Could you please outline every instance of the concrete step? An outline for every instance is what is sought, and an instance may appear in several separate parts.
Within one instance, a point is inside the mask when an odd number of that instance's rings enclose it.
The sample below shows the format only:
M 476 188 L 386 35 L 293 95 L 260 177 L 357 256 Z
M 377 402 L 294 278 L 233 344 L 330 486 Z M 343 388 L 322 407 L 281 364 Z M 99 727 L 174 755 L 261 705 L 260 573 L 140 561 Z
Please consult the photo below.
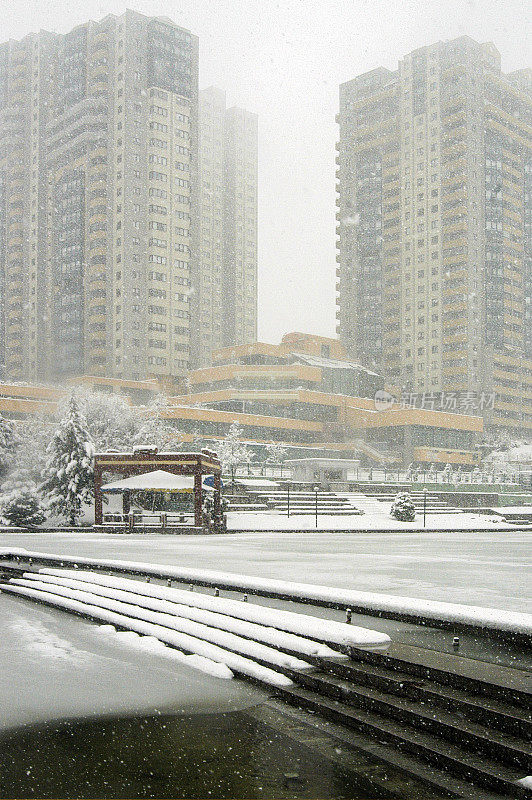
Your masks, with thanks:
M 489 790 L 513 797 L 530 798 L 530 791 L 516 783 L 524 774 L 522 769 L 507 766 L 489 758 L 485 754 L 478 755 L 470 752 L 435 733 L 420 730 L 395 719 L 390 720 L 374 710 L 353 706 L 341 701 L 322 696 L 314 691 L 300 686 L 276 689 L 275 695 L 281 697 L 287 702 L 300 708 L 304 708 L 334 722 L 361 732 L 381 742 L 395 746 L 399 751 L 413 754 L 418 758 Z
M 316 508 L 316 503 L 311 503 L 305 500 L 296 500 L 293 504 L 290 499 L 290 508 Z M 318 508 L 355 508 L 349 503 L 320 503 L 318 500 Z M 286 508 L 288 505 L 288 501 L 286 501 L 275 503 L 269 503 L 269 508 Z
M 227 511 L 268 511 L 268 506 L 264 504 L 252 503 L 247 504 L 229 503 Z
M 328 515 L 329 516 L 345 516 L 362 515 L 364 512 L 352 508 L 350 509 L 344 508 L 322 509 L 318 508 L 318 516 Z M 290 516 L 299 516 L 297 515 L 311 516 L 315 515 L 315 508 L 294 508 L 290 505 Z M 271 510 L 281 514 L 287 514 L 289 509 L 285 506 Z
M 532 760 L 532 747 L 521 739 L 475 721 L 468 720 L 441 708 L 436 711 L 422 700 L 409 698 L 405 692 L 401 698 L 397 690 L 392 694 L 369 686 L 359 687 L 349 681 L 330 675 L 298 673 L 295 679 L 299 685 L 347 705 L 367 710 L 404 723 L 409 726 L 438 736 L 453 742 L 459 741 L 461 747 L 479 753 L 512 767 L 527 770 Z
M 359 664 L 370 665 L 381 668 L 422 683 L 428 680 L 441 686 L 466 692 L 484 699 L 501 703 L 514 708 L 521 708 L 525 713 L 532 714 L 532 696 L 530 692 L 530 678 L 529 673 L 485 662 L 473 660 L 454 654 L 449 654 L 395 642 L 391 646 L 386 653 L 372 652 L 359 649 L 351 650 L 351 663 L 342 667 L 344 671 L 340 673 L 332 662 L 329 668 L 342 677 L 348 676 L 353 667 L 357 668 Z

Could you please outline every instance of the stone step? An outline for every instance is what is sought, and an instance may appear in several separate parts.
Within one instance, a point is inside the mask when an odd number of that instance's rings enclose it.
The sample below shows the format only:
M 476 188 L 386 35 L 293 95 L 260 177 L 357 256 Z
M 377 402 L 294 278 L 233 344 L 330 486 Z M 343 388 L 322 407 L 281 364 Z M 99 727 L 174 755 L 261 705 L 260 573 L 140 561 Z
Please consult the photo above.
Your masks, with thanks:
M 389 720 L 373 710 L 351 706 L 345 703 L 322 696 L 311 690 L 298 686 L 276 689 L 275 694 L 291 704 L 306 709 L 334 722 L 363 733 L 384 743 L 393 745 L 401 752 L 412 754 L 418 758 L 489 790 L 513 797 L 530 798 L 530 792 L 524 787 L 516 783 L 524 774 L 522 769 L 508 767 L 493 760 L 482 754 L 471 753 L 436 734 L 419 730 L 395 719 Z
M 360 687 L 347 680 L 330 675 L 299 673 L 291 676 L 299 685 L 344 704 L 379 714 L 425 732 L 431 733 L 452 742 L 459 741 L 461 747 L 481 753 L 512 768 L 527 770 L 532 762 L 532 748 L 521 739 L 478 722 L 468 720 L 441 708 L 436 711 L 419 698 L 409 697 L 406 691 L 400 697 L 397 689 L 393 694 L 368 686 Z

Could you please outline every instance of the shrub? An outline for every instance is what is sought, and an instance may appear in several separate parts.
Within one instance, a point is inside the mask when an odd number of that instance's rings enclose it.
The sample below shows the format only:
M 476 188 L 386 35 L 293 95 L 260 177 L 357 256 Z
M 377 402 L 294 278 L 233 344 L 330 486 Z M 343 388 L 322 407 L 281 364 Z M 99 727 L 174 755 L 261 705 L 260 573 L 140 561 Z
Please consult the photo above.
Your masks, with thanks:
M 391 515 L 396 519 L 402 521 L 415 521 L 415 508 L 410 496 L 408 493 L 401 494 L 401 493 L 396 496 L 391 509 Z

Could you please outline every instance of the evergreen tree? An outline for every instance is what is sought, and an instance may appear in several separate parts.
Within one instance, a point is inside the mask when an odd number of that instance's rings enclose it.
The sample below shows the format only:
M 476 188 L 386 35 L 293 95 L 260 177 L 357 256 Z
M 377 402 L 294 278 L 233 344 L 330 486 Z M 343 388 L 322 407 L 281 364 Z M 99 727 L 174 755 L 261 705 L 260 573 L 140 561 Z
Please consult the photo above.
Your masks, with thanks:
M 6 504 L 2 506 L 2 516 L 11 524 L 15 526 L 26 527 L 31 527 L 39 525 L 46 520 L 46 516 L 42 507 L 36 491 L 26 487 L 27 489 L 15 490 Z
M 76 399 L 71 397 L 66 415 L 60 423 L 47 449 L 48 459 L 44 470 L 41 491 L 46 499 L 46 504 L 49 509 L 65 517 L 69 524 L 75 525 L 81 513 L 82 503 L 89 502 L 93 495 L 93 481 L 94 467 L 93 463 L 94 447 L 92 438 L 88 430 L 84 416 L 80 412 Z

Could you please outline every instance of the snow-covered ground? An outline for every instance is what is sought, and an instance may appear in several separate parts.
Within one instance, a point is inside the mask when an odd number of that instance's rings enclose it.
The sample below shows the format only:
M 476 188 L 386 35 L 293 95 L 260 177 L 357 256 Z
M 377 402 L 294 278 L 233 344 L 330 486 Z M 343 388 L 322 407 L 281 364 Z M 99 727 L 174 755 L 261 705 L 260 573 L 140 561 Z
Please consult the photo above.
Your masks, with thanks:
M 376 510 L 360 515 L 318 515 L 318 530 L 350 530 L 354 531 L 381 530 L 416 530 L 423 527 L 423 515 L 417 512 L 415 522 L 402 522 L 391 517 L 388 504 L 378 503 L 384 507 L 382 511 Z M 313 515 L 293 515 L 289 517 L 279 514 L 255 512 L 228 512 L 228 530 L 262 530 L 267 531 L 298 530 L 305 531 L 316 530 L 316 521 Z M 466 512 L 426 514 L 426 528 L 440 530 L 466 529 L 481 530 L 495 526 L 509 529 L 513 527 L 510 523 L 504 523 L 498 515 L 482 515 Z
M 169 566 L 211 569 L 268 578 L 357 590 L 532 613 L 530 597 L 530 534 L 512 529 L 504 532 L 486 530 L 461 533 L 447 529 L 432 533 L 404 530 L 383 532 L 357 531 L 350 533 L 330 532 L 270 533 L 234 533 L 220 536 L 118 535 L 95 533 L 68 533 L 0 534 L 0 548 L 15 547 L 67 555 L 107 558 L 155 563 Z
M 52 720 L 115 714 L 129 714 L 161 712 L 194 714 L 242 709 L 261 701 L 263 693 L 244 683 L 212 676 L 198 670 L 194 664 L 187 665 L 186 657 L 179 659 L 174 652 L 139 637 L 128 637 L 64 613 L 7 595 L 0 596 L 0 629 L 3 633 L 0 652 L 0 729 Z
M 234 533 L 221 536 L 118 535 L 95 533 L 66 533 L 0 534 L 0 549 L 18 547 L 61 555 L 95 557 L 158 564 L 173 568 L 204 569 L 307 584 L 355 592 L 382 593 L 392 602 L 414 598 L 512 611 L 532 613 L 530 598 L 530 535 L 516 530 L 459 532 L 446 530 L 428 533 L 404 529 L 378 533 L 369 531 L 335 532 Z M 115 711 L 128 713 L 147 709 L 204 711 L 243 707 L 264 697 L 240 681 L 225 680 L 204 673 L 194 665 L 169 654 L 168 649 L 146 636 L 123 635 L 56 610 L 34 605 L 31 601 L 0 594 L 0 627 L 4 639 L 0 651 L 0 705 L 4 710 L 3 725 L 8 726 L 58 717 L 64 718 Z M 370 628 L 374 619 L 367 619 Z

